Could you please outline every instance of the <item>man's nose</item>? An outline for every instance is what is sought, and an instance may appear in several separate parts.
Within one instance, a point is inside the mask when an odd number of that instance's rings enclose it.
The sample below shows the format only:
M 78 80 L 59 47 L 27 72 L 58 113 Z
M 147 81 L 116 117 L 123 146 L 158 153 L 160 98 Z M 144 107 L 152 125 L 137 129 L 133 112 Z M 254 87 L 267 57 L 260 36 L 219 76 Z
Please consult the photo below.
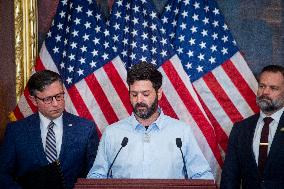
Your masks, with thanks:
M 143 102 L 144 98 L 142 94 L 138 94 L 137 97 L 137 101 L 138 103 Z
M 270 94 L 271 91 L 269 87 L 264 87 L 263 91 L 261 92 L 264 94 Z
M 58 101 L 56 99 L 54 95 L 52 98 L 52 104 L 53 106 L 57 106 L 58 105 Z

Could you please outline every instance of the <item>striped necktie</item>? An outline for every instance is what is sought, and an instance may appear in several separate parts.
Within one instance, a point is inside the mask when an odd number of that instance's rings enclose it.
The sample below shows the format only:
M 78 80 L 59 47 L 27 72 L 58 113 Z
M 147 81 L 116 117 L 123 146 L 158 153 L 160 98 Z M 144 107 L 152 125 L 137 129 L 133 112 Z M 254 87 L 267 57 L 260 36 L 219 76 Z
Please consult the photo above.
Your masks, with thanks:
M 46 138 L 46 144 L 45 149 L 46 157 L 49 162 L 50 163 L 54 162 L 57 158 L 56 143 L 55 134 L 53 130 L 53 128 L 55 124 L 53 121 L 51 121 L 48 126 L 48 130 Z
M 266 117 L 262 120 L 264 121 L 264 125 L 262 129 L 260 141 L 259 152 L 258 167 L 261 174 L 263 174 L 264 169 L 266 160 L 267 159 L 268 149 L 268 141 L 269 129 L 269 125 L 273 120 L 274 119 L 270 117 Z

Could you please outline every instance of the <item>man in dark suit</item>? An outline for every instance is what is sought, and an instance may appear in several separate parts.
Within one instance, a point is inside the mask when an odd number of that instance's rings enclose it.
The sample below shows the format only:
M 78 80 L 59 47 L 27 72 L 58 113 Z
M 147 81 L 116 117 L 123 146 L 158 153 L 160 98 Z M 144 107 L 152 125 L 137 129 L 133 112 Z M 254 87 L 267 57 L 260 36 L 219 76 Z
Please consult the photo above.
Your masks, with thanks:
M 250 117 L 234 125 L 229 138 L 228 150 L 225 159 L 221 180 L 221 189 L 239 189 L 241 185 L 243 189 L 284 189 L 284 102 L 284 67 L 276 65 L 270 65 L 263 68 L 258 79 L 258 88 L 256 101 L 261 111 L 257 114 Z
M 42 169 L 56 161 L 60 163 L 66 188 L 72 188 L 78 177 L 85 177 L 92 166 L 95 158 L 99 140 L 94 123 L 64 111 L 65 106 L 64 91 L 62 80 L 59 74 L 48 70 L 44 70 L 33 74 L 27 84 L 30 94 L 30 98 L 34 105 L 38 108 L 38 112 L 26 118 L 16 122 L 13 122 L 7 125 L 4 143 L 1 150 L 0 157 L 0 188 L 22 188 L 19 180 L 23 181 L 22 178 L 27 179 L 24 176 Z M 43 186 L 43 188 L 48 188 L 48 186 Z

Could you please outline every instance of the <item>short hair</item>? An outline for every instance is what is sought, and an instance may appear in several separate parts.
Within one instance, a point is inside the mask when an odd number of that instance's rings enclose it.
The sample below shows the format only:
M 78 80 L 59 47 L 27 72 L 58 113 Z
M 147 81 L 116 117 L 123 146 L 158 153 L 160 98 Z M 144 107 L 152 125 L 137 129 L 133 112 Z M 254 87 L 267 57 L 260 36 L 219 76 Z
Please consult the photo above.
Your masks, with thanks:
M 57 73 L 50 70 L 42 70 L 44 71 L 39 71 L 33 74 L 30 78 L 27 84 L 27 86 L 31 96 L 35 96 L 36 95 L 36 91 L 38 91 L 42 92 L 45 88 L 45 87 L 50 85 L 56 81 L 58 81 L 62 84 L 63 83 L 62 80 L 61 76 Z
M 270 65 L 266 66 L 263 68 L 258 76 L 258 81 L 259 79 L 262 74 L 262 73 L 267 72 L 271 72 L 275 73 L 280 72 L 282 75 L 284 79 L 284 67 L 279 65 Z
M 135 81 L 144 80 L 148 80 L 152 83 L 153 87 L 156 91 L 161 88 L 162 82 L 162 75 L 153 64 L 148 63 L 144 61 L 134 65 L 128 70 L 127 75 L 127 83 L 129 86 L 133 84 Z

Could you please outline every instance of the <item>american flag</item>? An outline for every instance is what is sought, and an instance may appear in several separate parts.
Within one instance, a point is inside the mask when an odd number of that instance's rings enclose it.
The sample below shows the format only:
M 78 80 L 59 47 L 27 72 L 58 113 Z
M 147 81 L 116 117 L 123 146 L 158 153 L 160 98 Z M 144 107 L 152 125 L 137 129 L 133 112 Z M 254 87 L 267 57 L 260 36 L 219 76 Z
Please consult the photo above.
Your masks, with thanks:
M 218 142 L 223 152 L 226 152 L 228 137 L 234 122 L 239 121 L 259 111 L 255 101 L 255 92 L 257 88 L 257 83 L 253 75 L 238 48 L 235 41 L 228 28 L 217 4 L 214 0 L 169 0 L 160 18 L 167 33 L 171 38 L 171 42 L 175 48 L 177 53 L 181 60 L 182 64 L 194 87 L 202 105 L 214 128 L 216 133 Z
M 126 67 L 126 69 L 141 61 L 146 61 L 157 66 L 159 70 L 163 74 L 164 78 L 162 89 L 163 89 L 163 96 L 160 105 L 165 113 L 173 117 L 183 120 L 191 126 L 203 152 L 216 176 L 217 171 L 222 163 L 220 152 L 217 143 L 215 132 L 202 108 L 197 96 L 191 84 L 188 76 L 183 68 L 179 58 L 170 44 L 168 36 L 153 6 L 150 1 L 142 0 L 135 0 L 131 1 L 117 0 L 113 5 L 109 23 L 110 30 L 114 40 L 115 49 L 119 49 L 119 56 Z

